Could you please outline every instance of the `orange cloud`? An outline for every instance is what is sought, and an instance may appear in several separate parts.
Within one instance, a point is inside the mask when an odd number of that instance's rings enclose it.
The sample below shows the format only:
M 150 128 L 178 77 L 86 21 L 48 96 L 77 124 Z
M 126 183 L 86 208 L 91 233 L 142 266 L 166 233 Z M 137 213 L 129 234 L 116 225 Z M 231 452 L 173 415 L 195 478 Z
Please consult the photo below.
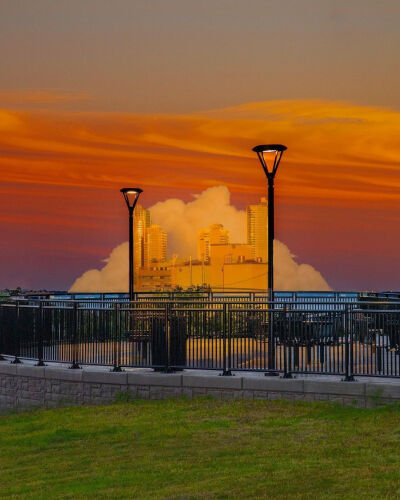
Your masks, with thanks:
M 70 102 L 80 101 L 84 101 L 88 100 L 90 96 L 86 93 L 68 92 L 46 90 L 48 91 L 0 91 L 0 103 L 3 105 L 26 103 L 27 104 L 50 104 Z
M 250 148 L 255 144 L 267 140 L 284 142 L 288 147 L 279 175 L 281 195 L 287 198 L 293 198 L 301 185 L 304 197 L 323 200 L 334 199 L 341 203 L 356 202 L 365 203 L 376 197 L 377 186 L 386 202 L 398 201 L 400 185 L 399 168 L 400 147 L 396 132 L 400 127 L 400 113 L 384 109 L 321 101 L 283 101 L 267 103 L 257 103 L 211 112 L 186 115 L 81 114 L 41 114 L 4 111 L 0 114 L 1 181 L 20 182 L 115 189 L 134 174 L 135 178 L 146 187 L 180 187 L 188 189 L 195 185 L 199 190 L 223 182 L 232 190 L 255 195 L 262 175 Z

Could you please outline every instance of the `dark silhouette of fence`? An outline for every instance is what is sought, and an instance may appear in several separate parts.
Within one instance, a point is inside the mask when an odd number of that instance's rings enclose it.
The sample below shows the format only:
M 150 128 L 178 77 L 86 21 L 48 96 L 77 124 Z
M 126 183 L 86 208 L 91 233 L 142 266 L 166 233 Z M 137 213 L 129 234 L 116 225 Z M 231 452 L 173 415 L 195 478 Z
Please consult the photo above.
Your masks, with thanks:
M 24 359 L 35 359 L 40 366 L 47 362 L 63 362 L 76 369 L 82 364 L 109 365 L 114 371 L 125 367 L 147 367 L 162 371 L 170 371 L 186 369 L 218 370 L 228 376 L 233 371 L 258 371 L 290 377 L 295 373 L 342 375 L 345 380 L 353 380 L 354 375 L 400 377 L 400 302 L 317 302 L 283 301 L 271 303 L 264 300 L 212 301 L 180 298 L 179 300 L 126 302 L 106 301 L 99 302 L 39 300 L 19 300 L 0 304 L 0 354 L 16 363 Z M 273 335 L 268 334 L 270 321 Z

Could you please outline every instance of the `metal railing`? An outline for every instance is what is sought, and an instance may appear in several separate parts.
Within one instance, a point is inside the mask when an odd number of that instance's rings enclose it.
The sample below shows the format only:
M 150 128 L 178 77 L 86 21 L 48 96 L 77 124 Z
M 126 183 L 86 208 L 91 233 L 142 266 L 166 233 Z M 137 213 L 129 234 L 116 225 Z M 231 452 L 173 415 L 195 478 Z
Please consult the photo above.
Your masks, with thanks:
M 248 300 L 235 302 L 180 299 L 166 302 L 152 301 L 97 303 L 91 302 L 90 307 L 80 301 L 26 300 L 0 303 L 0 353 L 17 363 L 24 359 L 36 359 L 39 366 L 47 362 L 67 363 L 73 368 L 93 364 L 109 366 L 117 371 L 124 367 L 145 367 L 166 371 L 189 369 L 218 370 L 227 376 L 233 371 L 257 371 L 291 377 L 294 373 L 340 375 L 351 381 L 356 375 L 369 376 L 400 377 L 400 302 L 334 302 L 322 303 Z

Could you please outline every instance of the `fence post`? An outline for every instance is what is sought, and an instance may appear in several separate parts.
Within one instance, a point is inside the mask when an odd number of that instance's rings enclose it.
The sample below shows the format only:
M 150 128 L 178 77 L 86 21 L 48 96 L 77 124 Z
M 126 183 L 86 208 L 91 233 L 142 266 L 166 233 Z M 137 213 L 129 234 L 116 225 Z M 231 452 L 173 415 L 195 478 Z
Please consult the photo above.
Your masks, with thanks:
M 172 303 L 168 302 L 166 305 L 165 320 L 165 340 L 166 354 L 165 358 L 166 362 L 165 369 L 165 373 L 172 373 L 175 371 L 171 367 L 171 351 L 170 353 L 171 345 L 170 339 L 171 321 L 171 315 Z
M 43 360 L 43 331 L 44 327 L 43 308 L 43 304 L 41 300 L 39 303 L 39 308 L 37 309 L 38 313 L 37 324 L 37 331 L 38 353 L 38 361 L 35 366 L 45 366 L 45 364 Z
M 1 310 L 0 317 L 0 361 L 4 361 L 6 360 L 2 354 L 2 352 L 5 347 L 5 343 L 4 338 L 5 340 L 4 315 L 4 307 L 1 303 L 0 306 L 0 312 Z
M 289 350 L 288 333 L 287 310 L 286 303 L 283 306 L 283 319 L 282 323 L 283 327 L 281 330 L 283 337 L 284 343 L 283 341 L 284 353 L 284 371 L 283 378 L 292 379 L 292 374 L 290 370 L 289 361 Z
M 228 308 L 228 304 L 224 302 L 223 305 L 223 371 L 221 376 L 233 376 L 230 368 L 231 350 L 231 323 L 229 319 L 230 312 Z
M 346 305 L 345 312 L 344 326 L 345 340 L 345 376 L 343 380 L 349 382 L 355 381 L 354 377 L 353 356 L 353 328 L 352 322 L 350 319 L 350 314 L 349 309 Z
M 14 360 L 10 362 L 12 363 L 10 364 L 20 364 L 23 362 L 19 359 L 20 351 L 21 331 L 20 316 L 19 301 L 17 300 L 16 304 L 15 319 L 16 329 L 15 327 L 14 348 Z
M 77 349 L 79 348 L 78 343 L 78 303 L 74 301 L 73 306 L 72 331 L 72 355 L 73 353 L 72 360 L 72 365 L 68 368 L 73 369 L 80 369 L 80 367 L 77 358 L 78 358 L 77 353 Z
M 114 355 L 113 354 L 114 360 L 114 365 L 111 371 L 114 372 L 122 372 L 121 364 L 120 339 L 120 330 L 121 332 L 120 323 L 120 305 L 116 302 L 114 310 L 115 318 L 114 325 L 115 323 L 114 347 L 113 351 Z
M 273 301 L 270 301 L 268 305 L 268 370 L 265 374 L 265 376 L 279 376 L 279 374 L 276 370 L 276 350 L 274 328 L 274 315 L 275 303 L 273 298 Z

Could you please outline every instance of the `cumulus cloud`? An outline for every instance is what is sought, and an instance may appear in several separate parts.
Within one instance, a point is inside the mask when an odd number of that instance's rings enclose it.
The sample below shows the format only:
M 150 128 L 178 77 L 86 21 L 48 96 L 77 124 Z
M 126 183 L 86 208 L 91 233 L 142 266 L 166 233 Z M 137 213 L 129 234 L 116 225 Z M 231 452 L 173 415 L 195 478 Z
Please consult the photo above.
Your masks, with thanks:
M 150 208 L 152 222 L 160 225 L 168 233 L 168 245 L 170 254 L 176 253 L 182 256 L 197 256 L 197 231 L 202 228 L 206 228 L 213 223 L 221 223 L 230 233 L 231 242 L 244 243 L 246 239 L 246 213 L 235 208 L 230 202 L 230 192 L 226 186 L 219 186 L 207 189 L 198 195 L 194 195 L 194 200 L 187 203 L 178 199 L 170 199 L 157 203 Z
M 309 264 L 300 264 L 296 262 L 296 258 L 285 244 L 276 240 L 274 246 L 276 262 L 274 276 L 276 290 L 296 291 L 300 290 L 306 291 L 309 290 L 325 291 L 332 290 L 319 271 Z
M 238 209 L 230 204 L 230 192 L 226 186 L 219 186 L 207 189 L 198 195 L 194 195 L 194 200 L 186 203 L 179 199 L 170 199 L 157 203 L 150 208 L 152 222 L 161 226 L 168 234 L 168 245 L 170 254 L 176 253 L 184 257 L 191 255 L 196 257 L 197 231 L 214 223 L 221 223 L 230 231 L 231 243 L 246 243 L 246 212 Z M 321 273 L 308 264 L 298 263 L 295 257 L 283 242 L 275 241 L 275 289 L 280 290 L 331 290 Z M 70 290 L 75 292 L 82 291 L 125 291 L 128 287 L 128 243 L 123 243 L 114 249 L 106 261 L 106 265 L 100 270 L 95 269 L 87 271 L 75 281 Z
M 77 278 L 69 290 L 71 292 L 119 292 L 128 290 L 128 266 L 129 242 L 124 242 L 112 250 L 110 256 L 104 260 L 105 266 L 101 269 L 92 269 L 83 273 L 81 277 Z

